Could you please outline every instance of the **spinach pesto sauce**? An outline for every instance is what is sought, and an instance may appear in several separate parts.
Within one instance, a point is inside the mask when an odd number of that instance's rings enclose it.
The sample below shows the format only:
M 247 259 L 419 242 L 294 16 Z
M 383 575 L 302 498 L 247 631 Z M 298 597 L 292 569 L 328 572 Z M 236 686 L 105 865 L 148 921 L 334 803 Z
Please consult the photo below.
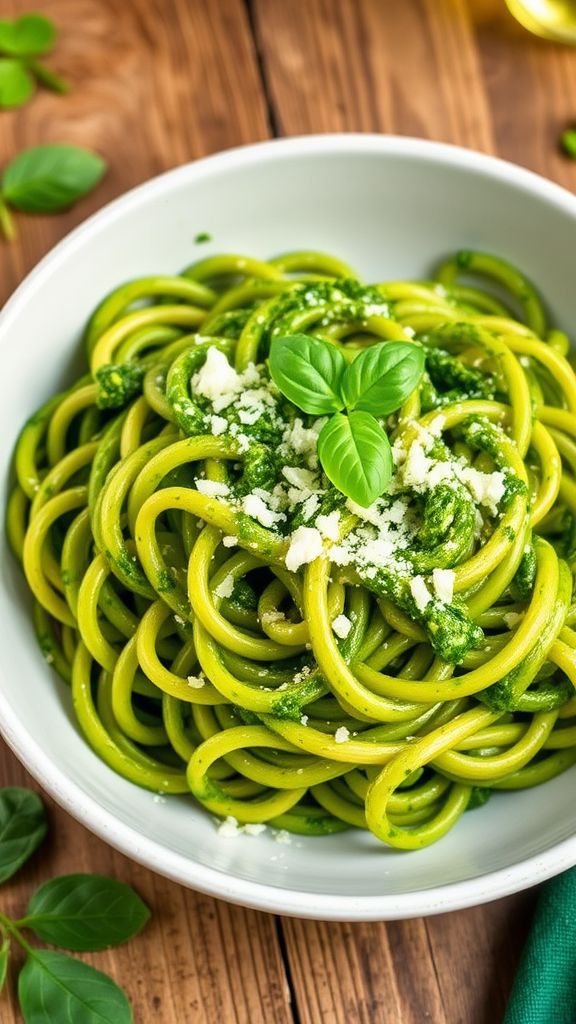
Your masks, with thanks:
M 366 285 L 336 256 L 302 250 L 264 261 L 243 255 L 205 256 L 176 275 L 153 275 L 122 284 L 100 303 L 86 327 L 87 372 L 71 387 L 47 401 L 23 428 L 14 457 L 16 482 L 6 514 L 9 540 L 34 596 L 34 627 L 44 659 L 71 685 L 74 713 L 86 739 L 113 770 L 154 792 L 188 794 L 213 816 L 318 837 L 348 828 L 369 829 L 379 841 L 399 849 L 419 849 L 442 838 L 464 812 L 482 806 L 493 792 L 542 784 L 576 763 L 576 610 L 572 602 L 576 557 L 576 378 L 567 358 L 567 336 L 550 326 L 537 292 L 518 270 L 496 256 L 465 250 L 442 262 L 431 279 Z

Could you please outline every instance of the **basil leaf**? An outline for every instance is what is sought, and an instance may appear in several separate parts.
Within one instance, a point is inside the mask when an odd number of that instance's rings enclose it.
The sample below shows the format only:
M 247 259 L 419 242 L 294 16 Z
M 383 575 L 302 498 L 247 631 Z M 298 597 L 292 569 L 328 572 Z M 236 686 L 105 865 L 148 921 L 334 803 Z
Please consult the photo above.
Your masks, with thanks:
M 31 855 L 41 843 L 47 831 L 47 824 L 44 806 L 38 795 L 33 791 L 21 788 L 6 788 L 0 790 L 0 883 L 4 882 L 14 874 Z
M 0 50 L 14 56 L 31 56 L 43 54 L 52 48 L 56 34 L 54 25 L 50 20 L 40 14 L 27 14 L 13 21 L 5 20 L 0 21 Z
M 573 159 L 576 159 L 576 129 L 567 129 L 562 133 L 560 142 L 564 153 Z
M 348 417 L 338 412 L 323 427 L 318 438 L 318 453 L 323 469 L 330 480 L 342 493 L 364 507 L 368 506 L 385 491 L 391 479 L 393 466 L 390 444 L 386 433 L 371 414 L 361 411 L 353 411 Z
M 47 88 L 62 95 L 70 92 L 70 84 L 65 80 L 56 74 L 43 64 L 36 60 L 29 59 L 27 62 L 27 67 L 34 75 L 37 81 L 38 81 Z
M 0 58 L 0 108 L 12 108 L 20 106 L 26 102 L 35 91 L 35 85 L 33 77 L 29 74 L 25 67 L 19 60 L 7 58 Z
M 296 334 L 277 338 L 272 341 L 269 358 L 269 368 L 272 379 L 284 396 L 306 413 L 321 415 L 339 410 L 344 404 L 341 395 L 341 383 L 346 367 L 346 361 L 341 351 L 335 346 L 320 339 L 303 334 Z
M 57 211 L 70 205 L 90 191 L 104 175 L 105 164 L 101 157 L 90 151 L 66 144 L 49 144 L 30 148 L 17 156 L 5 169 L 2 182 L 2 197 L 13 206 L 26 212 L 43 213 Z
M 421 379 L 425 364 L 423 348 L 417 344 L 404 342 L 383 342 L 367 349 L 357 356 L 347 369 L 343 382 L 343 392 L 347 408 L 365 411 L 380 416 L 384 416 L 398 409 L 414 390 Z
M 6 979 L 10 954 L 10 943 L 8 938 L 5 938 L 0 948 L 0 993 L 1 993 Z
M 150 918 L 149 910 L 137 894 L 129 886 L 114 879 L 94 874 L 73 874 L 54 879 L 41 886 L 33 895 L 30 901 L 26 917 L 19 923 L 32 929 L 43 941 L 76 951 L 92 951 L 99 950 L 125 942 L 139 932 Z
M 18 980 L 18 992 L 21 1010 L 26 1024 L 54 1024 L 59 1021 L 68 1024 L 132 1024 L 132 1011 L 126 995 L 111 978 L 78 960 L 61 953 L 45 950 L 34 950 L 25 963 Z

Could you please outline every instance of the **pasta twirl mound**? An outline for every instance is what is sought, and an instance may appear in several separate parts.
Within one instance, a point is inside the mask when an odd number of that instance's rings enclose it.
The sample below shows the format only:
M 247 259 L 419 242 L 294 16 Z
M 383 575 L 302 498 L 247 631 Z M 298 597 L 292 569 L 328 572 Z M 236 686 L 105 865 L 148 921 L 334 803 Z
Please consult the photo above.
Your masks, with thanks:
M 440 839 L 466 810 L 480 805 L 492 792 L 535 786 L 576 763 L 576 608 L 571 604 L 576 555 L 576 382 L 564 333 L 548 327 L 542 304 L 530 283 L 507 262 L 481 253 L 461 252 L 441 265 L 436 280 L 365 285 L 338 258 L 301 251 L 264 261 L 235 255 L 208 257 L 175 276 L 150 277 L 123 284 L 98 306 L 85 331 L 89 373 L 48 402 L 26 423 L 17 446 L 7 531 L 33 594 L 35 628 L 45 658 L 70 686 L 78 725 L 98 755 L 126 779 L 160 793 L 191 793 L 211 814 L 311 835 L 363 827 L 394 848 L 417 849 Z M 335 345 L 349 364 L 371 345 L 401 341 L 422 348 L 425 368 L 419 384 L 396 412 L 379 417 L 390 443 L 393 465 L 389 487 L 366 507 L 331 485 L 318 458 L 318 439 L 326 418 L 302 412 L 275 387 L 267 359 L 273 339 L 297 334 Z

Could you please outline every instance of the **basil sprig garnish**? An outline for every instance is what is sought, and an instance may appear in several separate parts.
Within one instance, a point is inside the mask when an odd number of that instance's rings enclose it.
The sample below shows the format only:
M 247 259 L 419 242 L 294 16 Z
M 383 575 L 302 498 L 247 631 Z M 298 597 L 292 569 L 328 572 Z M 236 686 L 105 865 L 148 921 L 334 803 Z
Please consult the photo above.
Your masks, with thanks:
M 314 416 L 330 415 L 321 430 L 318 441 L 318 457 L 328 478 L 342 493 L 364 507 L 369 506 L 389 485 L 393 469 L 392 453 L 388 436 L 378 420 L 397 410 L 418 386 L 424 371 L 424 350 L 417 343 L 396 341 L 379 343 L 363 351 L 348 365 L 341 348 L 318 338 L 302 334 L 274 338 L 270 349 L 269 366 L 271 377 L 282 394 L 301 410 Z
M 0 108 L 11 108 L 23 105 L 34 94 L 37 82 L 58 93 L 66 93 L 69 88 L 68 84 L 36 58 L 48 54 L 53 48 L 56 36 L 56 30 L 52 21 L 42 14 L 30 13 L 13 20 L 0 19 Z
M 0 992 L 7 973 L 12 943 L 17 943 L 26 952 L 26 959 L 18 979 L 18 997 L 25 1024 L 53 1024 L 57 1021 L 66 1021 L 70 1024 L 132 1024 L 132 1011 L 126 994 L 110 977 L 77 959 L 60 952 L 34 948 L 22 933 L 24 929 L 32 931 L 43 941 L 78 952 L 97 951 L 125 942 L 142 930 L 149 917 L 149 910 L 132 888 L 114 879 L 92 874 L 75 874 L 56 878 L 43 884 L 31 897 L 25 916 L 17 921 L 0 911 Z M 0 790 L 0 882 L 8 879 L 34 852 L 46 833 L 46 817 L 40 797 L 28 790 L 14 788 Z

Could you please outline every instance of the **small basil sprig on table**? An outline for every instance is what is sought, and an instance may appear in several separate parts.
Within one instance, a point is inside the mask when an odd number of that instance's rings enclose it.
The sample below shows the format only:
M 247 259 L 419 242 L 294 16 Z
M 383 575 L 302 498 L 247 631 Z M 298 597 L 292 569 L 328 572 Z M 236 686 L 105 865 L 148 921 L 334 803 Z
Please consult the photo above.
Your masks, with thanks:
M 398 409 L 419 384 L 424 370 L 424 350 L 417 343 L 396 341 L 379 343 L 363 351 L 348 365 L 341 348 L 318 338 L 302 334 L 274 338 L 270 349 L 269 366 L 271 376 L 281 393 L 304 412 L 319 416 L 332 414 L 319 433 L 318 454 L 324 471 L 333 484 L 345 495 L 366 508 L 386 490 L 392 476 L 393 464 L 390 444 L 386 433 L 376 418 L 386 416 Z
M 576 160 L 576 127 L 568 128 L 562 133 L 560 141 L 562 149 L 566 155 Z
M 0 884 L 10 878 L 32 854 L 44 839 L 47 831 L 47 822 L 44 807 L 38 795 L 32 791 L 15 787 L 0 789 Z
M 69 84 L 36 59 L 52 50 L 56 36 L 55 27 L 51 20 L 42 15 L 31 13 L 14 20 L 0 20 L 0 107 L 9 108 L 21 106 L 33 95 L 37 82 L 58 93 L 66 93 L 69 88 Z
M 69 207 L 92 190 L 105 174 L 106 162 L 96 153 L 76 146 L 65 144 L 48 144 L 29 148 L 18 155 L 5 167 L 0 184 L 0 228 L 7 239 L 11 240 L 15 235 L 15 228 L 9 207 L 28 213 L 53 213 Z
M 11 941 L 18 943 L 28 956 L 18 978 L 18 996 L 25 1024 L 50 1024 L 64 1020 L 71 1024 L 131 1024 L 133 1018 L 130 1004 L 123 990 L 105 974 L 66 954 L 32 947 L 23 934 L 23 929 L 32 930 L 41 940 L 78 952 L 101 950 L 128 940 L 143 928 L 149 917 L 148 908 L 130 887 L 114 879 L 92 874 L 74 874 L 47 881 L 32 895 L 25 916 L 17 921 L 0 911 L 0 991 L 6 976 L 9 963 Z M 0 882 L 12 876 L 38 846 L 46 832 L 46 818 L 42 803 L 37 795 L 28 790 L 13 788 L 0 791 Z

